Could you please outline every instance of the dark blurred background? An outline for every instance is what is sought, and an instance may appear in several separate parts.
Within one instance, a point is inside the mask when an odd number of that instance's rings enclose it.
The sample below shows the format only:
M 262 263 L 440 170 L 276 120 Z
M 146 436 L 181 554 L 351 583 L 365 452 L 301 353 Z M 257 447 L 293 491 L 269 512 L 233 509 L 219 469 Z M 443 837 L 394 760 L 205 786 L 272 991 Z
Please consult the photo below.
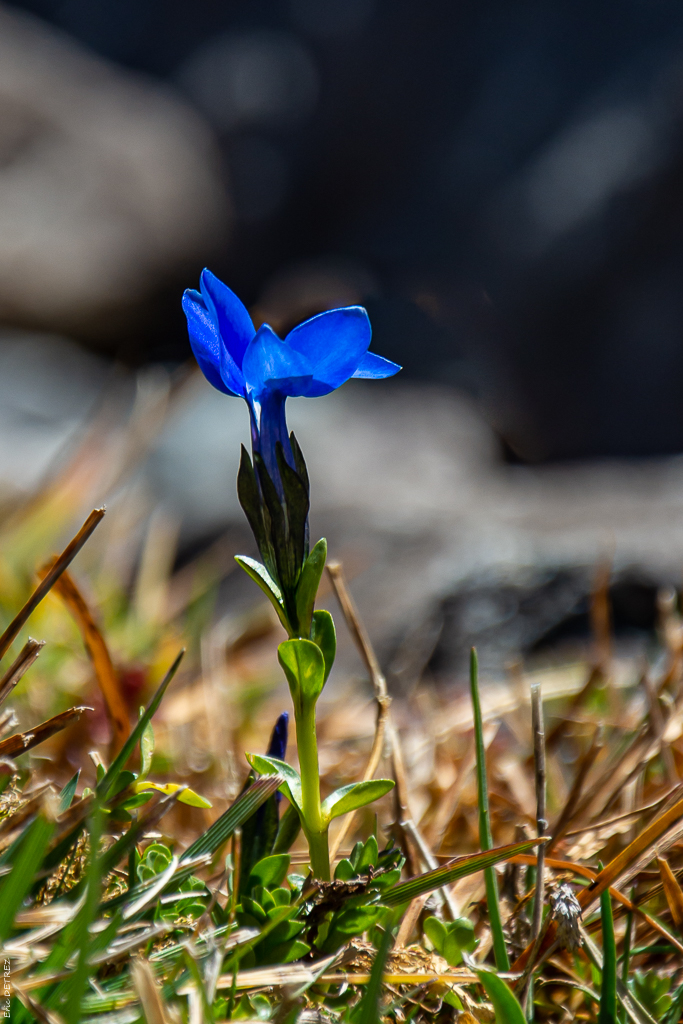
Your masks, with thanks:
M 16 235 L 14 248 L 0 241 L 0 317 L 5 323 L 64 332 L 129 363 L 185 361 L 189 354 L 178 294 L 208 262 L 255 312 L 281 329 L 331 304 L 362 301 L 372 314 L 375 350 L 404 364 L 405 376 L 451 384 L 472 394 L 497 432 L 509 459 L 534 462 L 597 456 L 637 456 L 678 452 L 683 448 L 683 19 L 680 0 L 539 0 L 535 2 L 416 0 L 27 0 L 4 7 L 0 66 L 0 202 L 15 203 L 12 225 L 0 211 L 0 233 Z M 56 130 L 72 152 L 47 179 L 37 171 L 36 160 Z M 35 211 L 52 187 L 58 190 L 47 219 L 56 222 L 52 251 L 42 243 Z M 143 121 L 147 103 L 150 125 L 166 118 L 168 133 L 180 140 L 177 153 L 153 140 Z M 44 286 L 40 264 L 50 250 L 64 277 Z M 83 189 L 108 225 L 84 228 Z M 2 185 L 22 161 L 25 197 Z M 21 73 L 34 78 L 21 88 L 10 80 L 11 45 Z M 60 73 L 72 90 L 57 111 Z M 165 206 L 153 185 L 166 175 L 169 180 Z M 68 40 L 111 64 L 89 63 Z M 130 146 L 126 118 L 139 120 Z M 87 118 L 74 109 L 75 96 L 88 108 Z M 115 139 L 116 158 L 101 153 Z

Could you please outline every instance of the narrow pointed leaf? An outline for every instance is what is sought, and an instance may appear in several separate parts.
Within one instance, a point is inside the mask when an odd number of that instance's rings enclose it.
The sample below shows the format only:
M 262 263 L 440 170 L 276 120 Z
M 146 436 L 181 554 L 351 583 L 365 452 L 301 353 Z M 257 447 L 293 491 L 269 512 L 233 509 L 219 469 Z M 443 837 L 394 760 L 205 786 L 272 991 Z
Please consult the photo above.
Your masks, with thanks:
M 326 798 L 322 804 L 323 819 L 327 822 L 334 818 L 364 806 L 382 797 L 393 788 L 395 784 L 393 780 L 381 779 L 372 779 L 348 785 L 340 788 Z
M 263 776 L 270 776 L 277 774 L 281 776 L 281 783 L 279 787 L 290 802 L 300 810 L 302 806 L 301 780 L 298 772 L 284 761 L 262 755 L 246 753 L 246 757 L 250 765 Z
M 396 885 L 386 891 L 382 897 L 382 902 L 391 905 L 397 905 L 411 900 L 418 896 L 435 890 L 460 878 L 485 869 L 497 863 L 507 860 L 532 848 L 540 842 L 548 842 L 547 836 L 514 844 L 510 844 L 482 852 L 460 857 L 449 863 Z
M 333 665 L 336 654 L 336 632 L 332 616 L 329 611 L 322 609 L 313 612 L 310 638 L 322 650 L 325 666 L 324 682 L 326 683 Z
M 61 814 L 68 810 L 74 798 L 80 775 L 80 768 L 66 784 L 60 793 L 59 800 L 59 813 Z
M 283 626 L 289 631 L 289 625 L 280 588 L 272 578 L 263 564 L 249 557 L 239 555 L 234 557 L 237 563 L 261 589 L 274 607 Z
M 154 730 L 150 721 L 142 732 L 140 742 L 141 764 L 141 769 L 138 778 L 138 782 L 144 781 L 151 769 L 155 745 Z M 144 714 L 144 709 L 141 709 L 141 713 Z
M 104 801 L 114 792 L 115 785 L 129 758 L 133 752 L 146 727 L 158 708 L 168 687 L 176 672 L 185 653 L 184 648 L 178 654 L 138 722 L 106 773 L 97 787 L 98 796 Z

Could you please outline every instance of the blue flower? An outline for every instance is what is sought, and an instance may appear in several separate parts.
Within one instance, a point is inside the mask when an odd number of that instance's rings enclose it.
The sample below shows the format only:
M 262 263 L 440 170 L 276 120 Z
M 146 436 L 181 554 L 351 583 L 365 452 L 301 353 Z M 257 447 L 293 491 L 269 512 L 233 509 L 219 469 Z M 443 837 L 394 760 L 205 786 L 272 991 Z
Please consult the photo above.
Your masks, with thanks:
M 276 446 L 280 441 L 288 463 L 293 464 L 285 417 L 286 397 L 317 397 L 330 393 L 352 377 L 379 379 L 394 375 L 400 368 L 397 364 L 368 351 L 372 330 L 366 311 L 361 306 L 350 306 L 321 313 L 296 326 L 282 341 L 267 323 L 256 330 L 244 305 L 231 290 L 205 268 L 200 277 L 200 291 L 186 290 L 183 300 L 191 345 L 199 366 L 209 382 L 225 394 L 242 397 L 250 407 L 253 450 L 261 455 L 272 479 L 278 485 Z

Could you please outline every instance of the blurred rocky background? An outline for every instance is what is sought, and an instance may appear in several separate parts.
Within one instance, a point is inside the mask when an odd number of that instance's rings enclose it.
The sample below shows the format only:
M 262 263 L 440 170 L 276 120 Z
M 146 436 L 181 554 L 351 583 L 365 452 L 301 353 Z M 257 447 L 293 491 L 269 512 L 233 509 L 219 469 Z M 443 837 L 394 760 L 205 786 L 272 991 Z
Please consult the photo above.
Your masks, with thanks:
M 614 624 L 623 645 L 647 644 L 657 621 L 657 594 L 680 585 L 683 568 L 683 55 L 683 12 L 677 0 L 519 3 L 386 0 L 27 0 L 0 7 L 0 482 L 8 509 L 53 478 L 96 430 L 130 431 L 120 472 L 98 475 L 93 501 L 137 502 L 177 537 L 177 563 L 218 543 L 248 545 L 234 491 L 238 441 L 246 436 L 246 411 L 193 376 L 179 297 L 207 263 L 242 296 L 255 317 L 283 330 L 321 309 L 362 301 L 372 316 L 375 349 L 406 367 L 396 382 L 348 386 L 329 400 L 291 403 L 291 422 L 306 452 L 314 484 L 315 531 L 328 533 L 396 684 L 406 687 L 425 670 L 446 683 L 460 676 L 468 644 L 478 643 L 487 672 L 500 675 L 519 653 L 538 655 L 586 633 L 597 565 L 611 563 Z M 251 596 L 234 574 L 225 576 L 224 607 L 239 609 Z

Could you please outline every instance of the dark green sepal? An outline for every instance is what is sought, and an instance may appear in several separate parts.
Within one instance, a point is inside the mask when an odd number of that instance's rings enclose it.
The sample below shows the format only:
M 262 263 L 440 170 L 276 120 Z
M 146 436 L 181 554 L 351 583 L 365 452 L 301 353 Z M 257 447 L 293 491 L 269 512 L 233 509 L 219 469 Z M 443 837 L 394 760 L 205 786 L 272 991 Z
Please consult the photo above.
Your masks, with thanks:
M 276 458 L 284 495 L 284 506 L 286 514 L 289 551 L 294 573 L 294 579 L 298 579 L 299 574 L 308 555 L 308 532 L 307 528 L 310 503 L 308 488 L 294 469 L 287 462 L 282 444 L 278 442 L 276 446 Z
M 303 454 L 296 438 L 292 431 L 290 434 L 290 441 L 295 468 L 308 494 L 310 495 L 310 483 L 307 468 Z
M 251 887 L 250 876 L 253 869 L 258 862 L 272 854 L 279 826 L 279 810 L 276 798 L 271 796 L 243 825 L 242 829 L 240 875 L 238 886 L 238 892 L 240 897 L 250 892 Z M 244 788 L 248 788 L 253 783 L 255 776 L 252 771 Z
M 301 822 L 300 813 L 294 805 L 290 804 L 280 819 L 279 828 L 272 849 L 273 854 L 288 852 L 297 838 L 301 830 Z
M 323 538 L 316 544 L 306 560 L 301 571 L 296 591 L 296 608 L 298 625 L 301 636 L 305 637 L 309 635 L 311 630 L 313 611 L 317 593 L 327 557 L 327 541 Z
M 270 522 L 266 522 L 261 494 L 256 474 L 250 458 L 246 448 L 242 444 L 241 449 L 241 456 L 237 479 L 237 487 L 238 499 L 248 521 L 262 558 L 271 575 L 276 571 L 276 564 L 270 536 Z
M 270 541 L 273 549 L 279 582 L 283 587 L 288 585 L 290 576 L 286 562 L 287 542 L 287 525 L 286 512 L 274 483 L 260 454 L 255 451 L 254 456 L 254 466 L 260 488 L 264 518 Z

